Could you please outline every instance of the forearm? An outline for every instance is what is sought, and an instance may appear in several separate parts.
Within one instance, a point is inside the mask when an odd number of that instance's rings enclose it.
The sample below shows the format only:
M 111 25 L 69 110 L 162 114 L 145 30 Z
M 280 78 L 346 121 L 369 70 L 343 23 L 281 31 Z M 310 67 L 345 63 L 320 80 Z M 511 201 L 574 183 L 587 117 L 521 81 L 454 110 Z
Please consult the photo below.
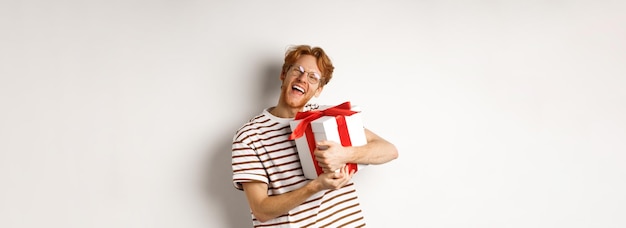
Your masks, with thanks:
M 393 144 L 378 136 L 366 129 L 366 135 L 368 138 L 368 143 L 364 145 L 360 146 L 349 147 L 349 154 L 351 154 L 351 159 L 352 163 L 367 164 L 382 164 L 388 162 L 397 158 L 398 154 L 397 148 Z
M 256 199 L 249 202 L 253 213 L 257 219 L 263 222 L 277 217 L 284 214 L 301 204 L 311 196 L 322 189 L 316 181 L 311 181 L 301 188 L 295 190 L 287 193 L 271 196 L 266 195 L 261 197 L 256 197 L 249 195 L 248 199 Z M 246 194 L 255 194 L 262 193 L 262 191 L 255 191 L 249 187 L 244 187 Z

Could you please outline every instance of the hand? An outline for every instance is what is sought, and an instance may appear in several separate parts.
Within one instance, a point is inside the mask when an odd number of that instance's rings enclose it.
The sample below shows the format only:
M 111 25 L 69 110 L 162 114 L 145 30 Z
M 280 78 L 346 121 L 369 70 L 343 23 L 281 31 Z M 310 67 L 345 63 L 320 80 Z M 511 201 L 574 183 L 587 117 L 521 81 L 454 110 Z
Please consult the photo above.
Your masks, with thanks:
M 330 173 L 337 171 L 346 166 L 347 161 L 349 161 L 350 155 L 348 151 L 341 145 L 335 142 L 331 141 L 321 141 L 317 143 L 317 148 L 314 152 L 315 158 L 319 165 L 325 173 L 331 172 Z
M 320 191 L 321 190 L 330 189 L 338 189 L 344 186 L 349 183 L 355 172 L 349 170 L 348 166 L 345 166 L 336 172 L 327 173 L 323 173 L 317 177 L 314 181 L 318 181 L 321 187 Z

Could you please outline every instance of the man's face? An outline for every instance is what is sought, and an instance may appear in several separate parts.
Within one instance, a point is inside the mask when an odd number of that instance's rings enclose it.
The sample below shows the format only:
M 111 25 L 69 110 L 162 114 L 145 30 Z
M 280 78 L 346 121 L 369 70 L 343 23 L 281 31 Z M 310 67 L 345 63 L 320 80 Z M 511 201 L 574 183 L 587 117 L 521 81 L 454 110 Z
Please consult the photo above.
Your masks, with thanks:
M 321 78 L 317 81 L 313 78 L 321 77 L 321 72 L 317 66 L 315 57 L 310 55 L 303 55 L 285 72 L 281 75 L 282 85 L 281 95 L 284 101 L 289 107 L 300 108 L 304 107 L 309 100 L 314 96 L 319 96 L 322 90 L 321 83 Z

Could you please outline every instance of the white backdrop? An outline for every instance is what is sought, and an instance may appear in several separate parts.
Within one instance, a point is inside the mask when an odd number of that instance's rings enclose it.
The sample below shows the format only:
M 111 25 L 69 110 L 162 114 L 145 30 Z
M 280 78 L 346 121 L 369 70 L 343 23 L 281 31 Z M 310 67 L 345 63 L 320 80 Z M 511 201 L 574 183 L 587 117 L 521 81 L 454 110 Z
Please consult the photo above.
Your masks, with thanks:
M 173 0 L 77 1 L 2 1 L 0 5 L 0 228 L 61 227 L 65 228 L 250 227 L 250 216 L 243 193 L 235 190 L 230 181 L 230 144 L 233 133 L 245 121 L 276 102 L 280 84 L 278 76 L 285 48 L 293 44 L 309 44 L 323 47 L 333 59 L 337 73 L 316 102 L 330 105 L 349 100 L 363 107 L 366 126 L 396 144 L 401 155 L 396 161 L 362 170 L 355 178 L 370 227 L 626 227 L 626 91 L 626 1 L 317 1 L 205 1 Z

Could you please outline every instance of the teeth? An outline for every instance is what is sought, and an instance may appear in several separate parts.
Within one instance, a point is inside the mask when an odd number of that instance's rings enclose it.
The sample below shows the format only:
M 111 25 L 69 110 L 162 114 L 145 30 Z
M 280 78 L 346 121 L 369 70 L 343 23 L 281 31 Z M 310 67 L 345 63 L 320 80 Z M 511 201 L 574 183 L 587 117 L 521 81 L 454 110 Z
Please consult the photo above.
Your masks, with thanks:
M 292 88 L 297 90 L 303 93 L 305 93 L 304 89 L 301 87 L 297 86 L 293 86 Z

